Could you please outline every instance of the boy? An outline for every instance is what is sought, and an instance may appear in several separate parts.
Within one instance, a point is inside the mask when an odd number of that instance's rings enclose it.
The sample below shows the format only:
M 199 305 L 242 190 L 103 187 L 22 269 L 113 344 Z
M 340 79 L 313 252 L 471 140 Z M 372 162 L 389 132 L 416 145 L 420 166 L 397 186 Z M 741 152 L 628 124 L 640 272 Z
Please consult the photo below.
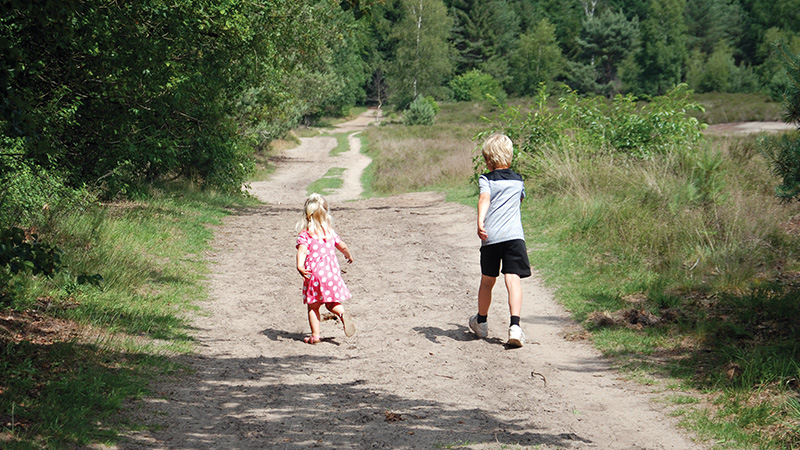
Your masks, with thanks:
M 511 318 L 508 334 L 508 346 L 520 347 L 524 344 L 525 336 L 519 324 L 522 302 L 521 278 L 528 278 L 531 274 L 521 221 L 520 204 L 525 195 L 524 184 L 521 176 L 510 169 L 513 153 L 513 143 L 506 135 L 494 134 L 483 143 L 482 152 L 489 173 L 480 176 L 477 227 L 478 236 L 482 241 L 480 262 L 482 275 L 478 296 L 478 313 L 469 319 L 469 327 L 480 339 L 488 336 L 487 316 L 492 299 L 492 289 L 500 272 L 501 263 L 508 295 L 508 301 Z

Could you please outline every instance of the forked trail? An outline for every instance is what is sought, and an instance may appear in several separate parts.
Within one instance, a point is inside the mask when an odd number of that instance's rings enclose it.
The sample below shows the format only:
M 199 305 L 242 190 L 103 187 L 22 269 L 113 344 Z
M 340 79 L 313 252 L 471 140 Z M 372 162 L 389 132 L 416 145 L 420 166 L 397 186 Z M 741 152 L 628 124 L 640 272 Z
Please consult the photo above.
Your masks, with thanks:
M 648 389 L 620 379 L 601 356 L 585 342 L 566 341 L 562 336 L 573 324 L 536 277 L 524 280 L 523 325 L 529 340 L 521 349 L 506 349 L 507 308 L 503 283 L 498 281 L 489 320 L 490 334 L 488 340 L 478 340 L 467 331 L 466 320 L 475 310 L 479 272 L 475 212 L 467 206 L 445 202 L 439 193 L 420 193 L 360 200 L 359 173 L 370 162 L 357 151 L 358 140 L 351 139 L 352 150 L 335 157 L 328 156 L 336 141 L 331 137 L 304 138 L 300 146 L 287 152 L 269 182 L 253 183 L 252 192 L 267 203 L 230 217 L 216 230 L 209 281 L 211 299 L 194 319 L 198 352 L 185 358 L 194 373 L 158 387 L 158 395 L 146 401 L 140 412 L 153 429 L 132 434 L 119 448 L 208 449 L 392 448 L 705 449 L 675 427 L 665 408 Z M 343 276 L 354 297 L 345 304 L 356 320 L 357 334 L 347 339 L 335 319 L 322 322 L 323 343 L 311 346 L 302 342 L 309 329 L 300 294 L 302 281 L 295 269 L 295 231 L 307 185 L 333 167 L 346 168 L 344 188 L 329 197 L 336 229 L 352 250 L 354 261 Z M 341 129 L 352 133 L 367 125 L 369 116 L 345 125 Z

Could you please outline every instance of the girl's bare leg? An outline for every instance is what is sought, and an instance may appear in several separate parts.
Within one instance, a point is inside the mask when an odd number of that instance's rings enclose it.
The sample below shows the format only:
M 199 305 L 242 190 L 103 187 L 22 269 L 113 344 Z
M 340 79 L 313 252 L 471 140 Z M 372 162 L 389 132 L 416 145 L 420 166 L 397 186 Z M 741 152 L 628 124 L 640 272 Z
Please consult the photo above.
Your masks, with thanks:
M 325 303 L 328 310 L 332 312 L 338 316 L 342 323 L 344 330 L 346 336 L 351 337 L 355 332 L 355 325 L 351 317 L 346 313 L 345 309 L 341 303 Z
M 322 303 L 313 303 L 308 305 L 308 319 L 311 330 L 312 336 L 320 336 L 320 316 L 319 309 Z
M 326 303 L 325 305 L 328 310 L 338 316 L 340 316 L 346 311 L 341 303 Z

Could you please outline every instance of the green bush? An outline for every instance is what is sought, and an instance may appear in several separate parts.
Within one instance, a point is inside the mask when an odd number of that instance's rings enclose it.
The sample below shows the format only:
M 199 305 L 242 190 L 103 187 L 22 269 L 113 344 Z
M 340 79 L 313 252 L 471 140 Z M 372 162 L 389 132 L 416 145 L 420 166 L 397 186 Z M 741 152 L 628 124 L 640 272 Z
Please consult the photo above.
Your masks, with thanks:
M 438 106 L 435 101 L 428 97 L 423 98 L 421 97 L 413 101 L 403 115 L 403 122 L 407 125 L 432 125 L 435 117 Z
M 12 227 L 10 228 L 0 229 L 0 307 L 5 307 L 14 297 L 9 291 L 13 277 L 20 273 L 29 273 L 33 275 L 40 275 L 50 276 L 61 269 L 61 250 L 54 246 L 40 242 L 36 234 L 28 234 L 22 228 Z
M 453 79 L 449 84 L 454 97 L 458 101 L 477 101 L 486 100 L 487 96 L 492 97 L 502 104 L 508 96 L 495 78 L 490 75 L 475 69 L 458 76 Z
M 782 180 L 781 184 L 775 187 L 775 195 L 782 200 L 789 201 L 796 198 L 800 198 L 800 133 L 795 132 L 784 134 L 780 136 L 764 138 L 761 142 L 761 151 L 770 164 L 774 174 Z
M 87 188 L 71 188 L 66 185 L 67 181 L 58 171 L 44 169 L 34 162 L 22 156 L 22 138 L 13 138 L 0 137 L 0 223 L 6 226 L 30 227 L 43 224 L 55 214 L 85 205 L 94 198 Z
M 492 126 L 475 136 L 475 140 L 481 141 L 487 136 L 496 132 L 505 133 L 513 140 L 518 151 L 531 155 L 537 155 L 546 147 L 567 149 L 577 155 L 597 152 L 614 151 L 641 158 L 649 158 L 656 154 L 663 154 L 672 149 L 696 150 L 702 139 L 702 130 L 706 126 L 686 113 L 692 110 L 702 110 L 702 106 L 690 100 L 691 92 L 686 85 L 680 85 L 665 95 L 653 98 L 650 102 L 642 103 L 632 95 L 617 95 L 610 103 L 603 97 L 581 97 L 572 89 L 559 99 L 560 109 L 554 110 L 547 106 L 547 87 L 542 84 L 537 95 L 536 105 L 530 107 L 528 114 L 523 114 L 521 106 L 502 108 L 500 114 L 491 120 Z
M 762 153 L 768 160 L 775 175 L 782 179 L 782 184 L 775 188 L 776 196 L 787 201 L 796 198 L 800 199 L 800 130 L 776 137 L 763 139 L 761 147 Z M 783 95 L 785 108 L 784 121 L 791 123 L 800 124 L 800 55 L 793 54 L 785 47 L 781 45 L 780 49 L 784 59 L 785 72 L 788 79 L 787 86 Z

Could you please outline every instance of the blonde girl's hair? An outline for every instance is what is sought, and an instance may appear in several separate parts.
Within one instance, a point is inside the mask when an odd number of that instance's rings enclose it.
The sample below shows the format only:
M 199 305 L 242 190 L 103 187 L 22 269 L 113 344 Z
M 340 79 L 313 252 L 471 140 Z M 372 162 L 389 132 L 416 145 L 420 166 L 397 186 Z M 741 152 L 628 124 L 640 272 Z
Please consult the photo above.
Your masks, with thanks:
M 311 234 L 325 238 L 333 234 L 332 219 L 330 215 L 327 201 L 319 193 L 312 193 L 306 200 L 304 206 L 303 216 L 297 224 L 296 229 L 299 232 L 306 230 Z
M 493 170 L 501 167 L 510 167 L 513 156 L 513 144 L 510 138 L 503 134 L 493 134 L 484 141 L 482 148 L 482 153 L 487 163 Z

